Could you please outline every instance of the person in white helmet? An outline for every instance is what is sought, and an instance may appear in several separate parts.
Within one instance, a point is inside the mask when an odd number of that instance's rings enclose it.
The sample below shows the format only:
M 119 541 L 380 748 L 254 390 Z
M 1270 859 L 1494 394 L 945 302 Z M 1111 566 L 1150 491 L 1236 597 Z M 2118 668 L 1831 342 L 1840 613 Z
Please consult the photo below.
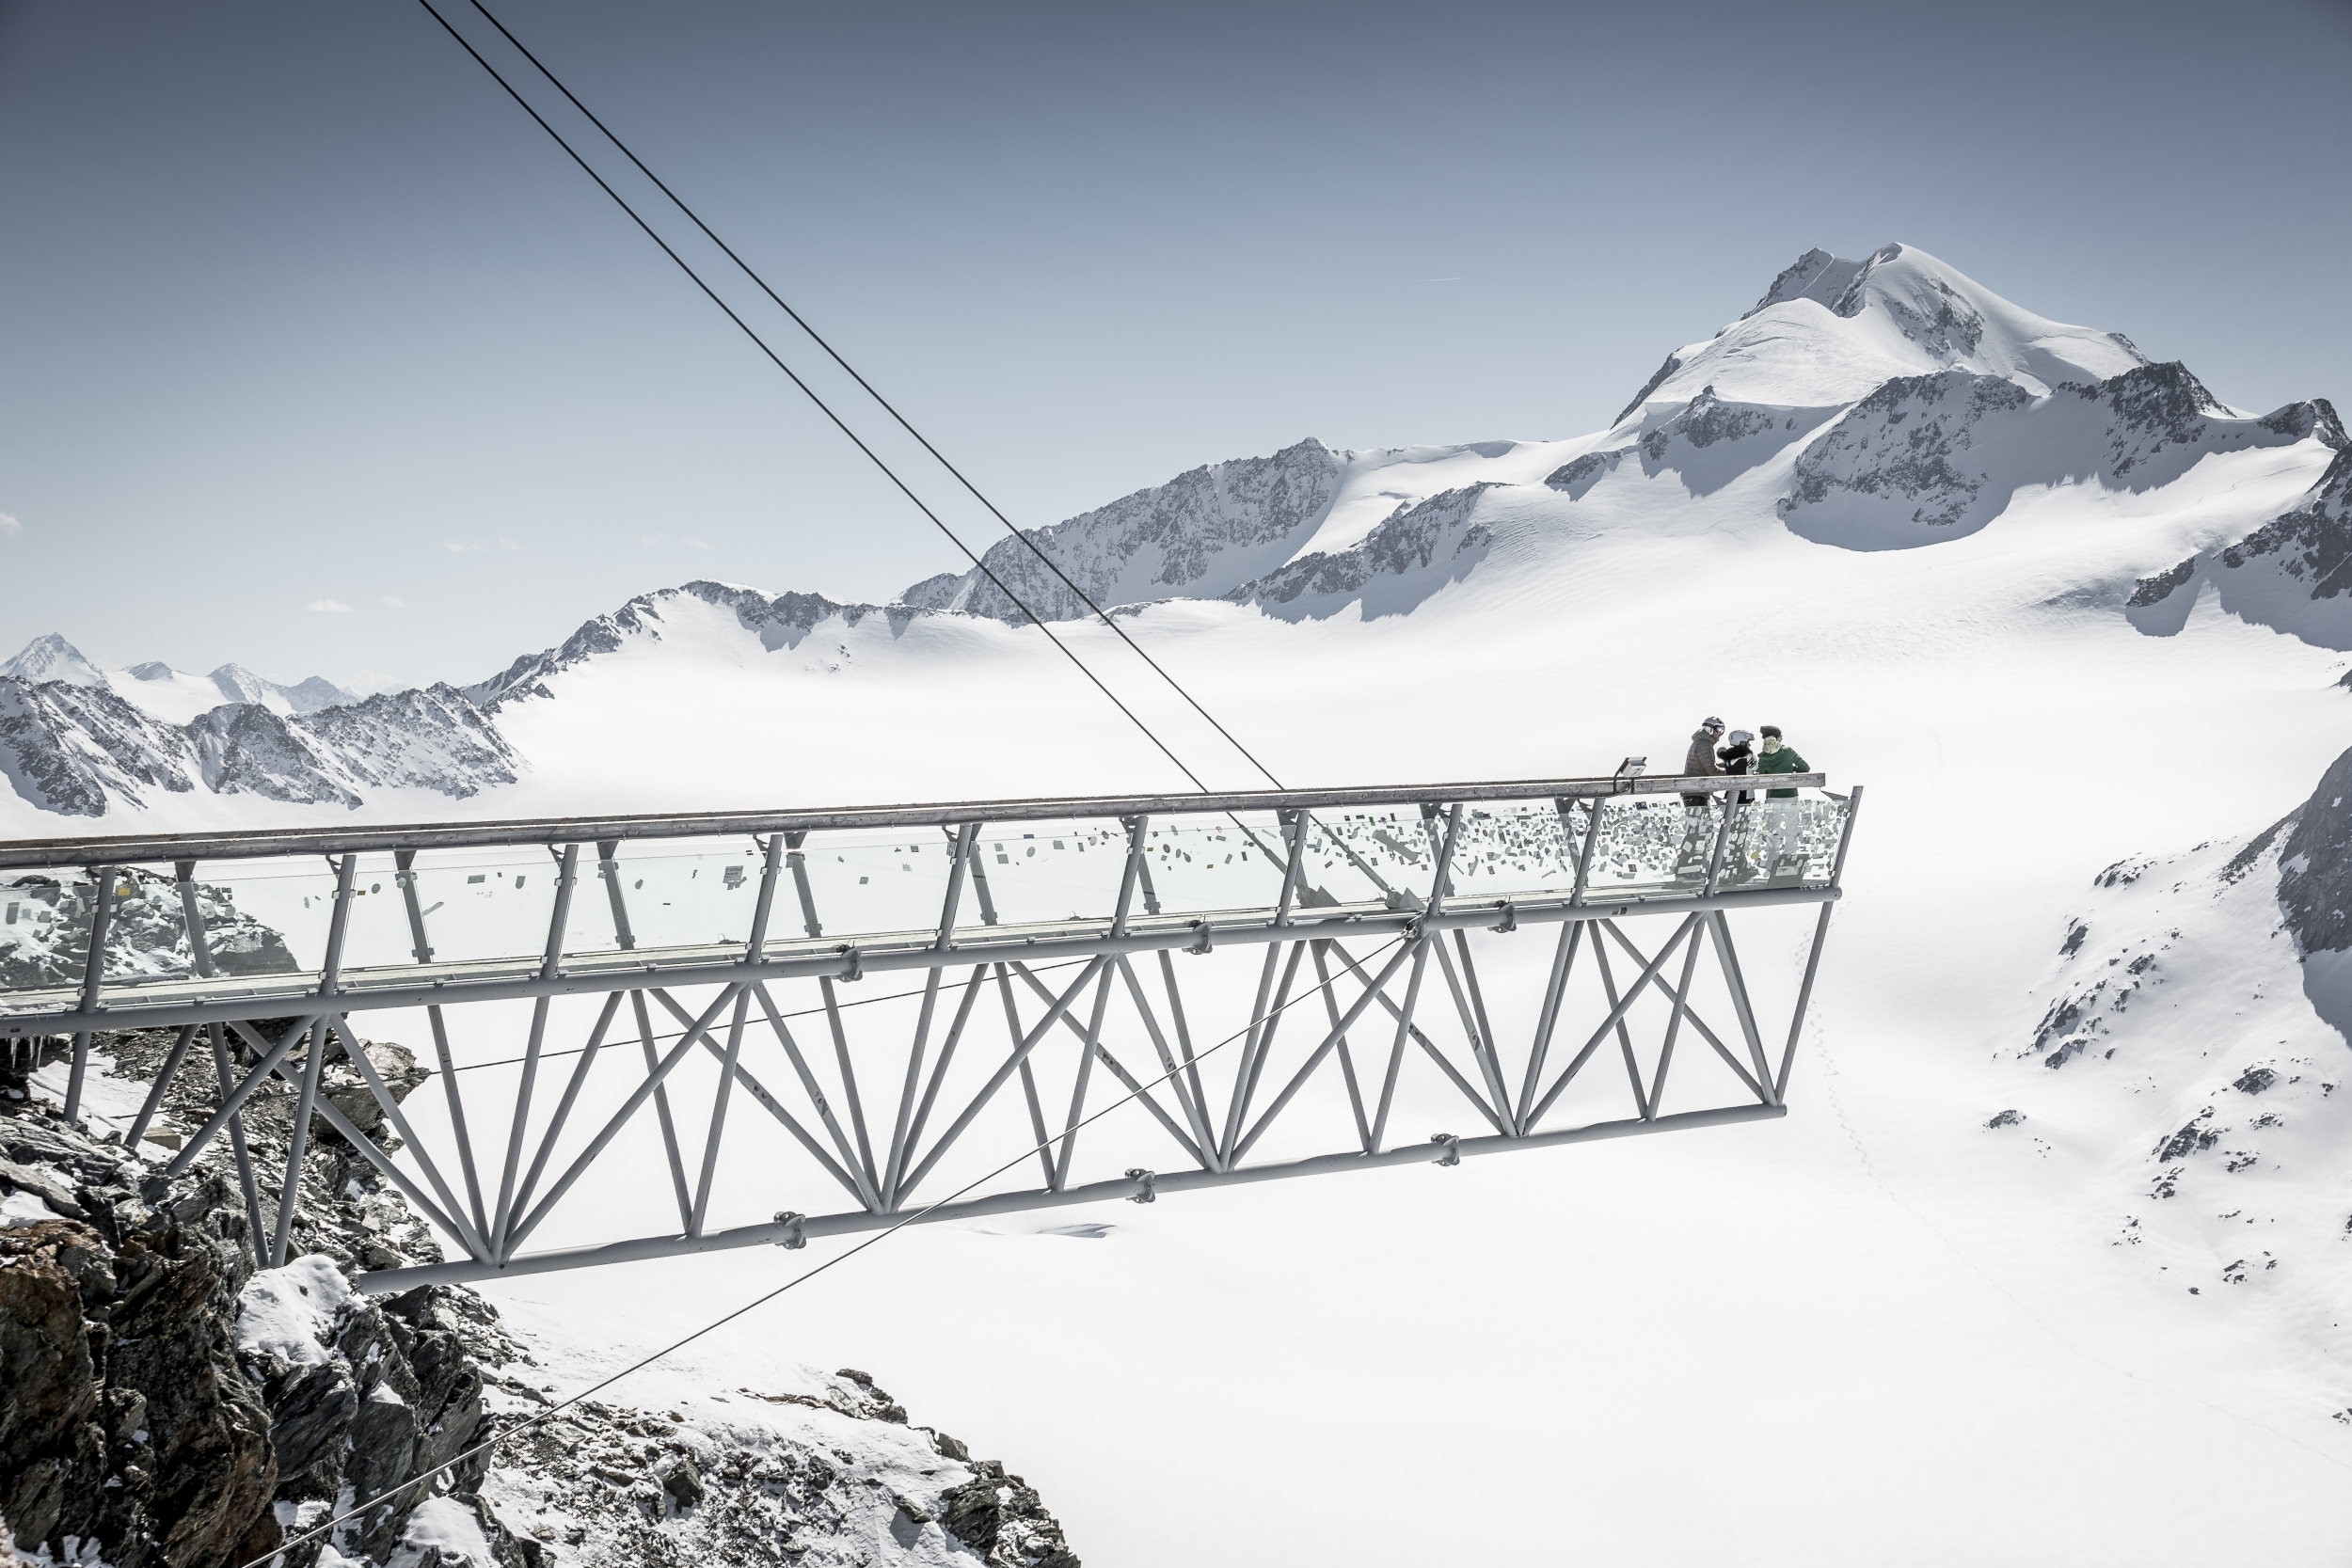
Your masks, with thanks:
M 1752 732 L 1742 729 L 1730 732 L 1727 744 L 1718 749 L 1717 757 L 1723 773 L 1728 776 L 1743 776 L 1755 771 L 1756 761 Z M 1740 792 L 1735 798 L 1743 805 L 1756 799 L 1753 792 Z

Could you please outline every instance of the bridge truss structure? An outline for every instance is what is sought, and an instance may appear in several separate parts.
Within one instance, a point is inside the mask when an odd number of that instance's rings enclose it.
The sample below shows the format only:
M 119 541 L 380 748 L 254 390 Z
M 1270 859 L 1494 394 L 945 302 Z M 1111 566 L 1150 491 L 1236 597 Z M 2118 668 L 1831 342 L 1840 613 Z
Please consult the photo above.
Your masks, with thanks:
M 139 1148 L 177 1074 L 201 1075 L 214 1110 L 167 1160 L 175 1177 L 227 1139 L 265 1267 L 286 1261 L 314 1121 L 332 1128 L 431 1221 L 451 1256 L 364 1275 L 374 1292 L 809 1238 L 1303 1176 L 1470 1157 L 1780 1117 L 1860 800 L 1811 774 L 1759 780 L 1636 777 L 0 843 L 0 1040 L 72 1039 L 66 1113 L 81 1115 L 95 1037 L 138 1028 L 177 1031 L 123 1136 Z M 1787 1027 L 1767 1033 L 1732 928 L 1788 906 L 1819 906 L 1788 973 L 1797 977 Z M 399 1097 L 358 1033 L 368 1013 L 429 1031 L 438 1093 Z M 295 1099 L 283 1172 L 262 1169 L 247 1148 L 246 1108 L 273 1079 Z M 323 1069 L 340 1057 L 364 1079 L 395 1153 L 321 1093 Z M 675 1227 L 612 1237 L 615 1181 L 676 1212 Z M 1449 1104 L 1470 1132 L 1405 1135 L 1401 1117 Z M 988 1146 L 1036 1160 L 964 1192 Z

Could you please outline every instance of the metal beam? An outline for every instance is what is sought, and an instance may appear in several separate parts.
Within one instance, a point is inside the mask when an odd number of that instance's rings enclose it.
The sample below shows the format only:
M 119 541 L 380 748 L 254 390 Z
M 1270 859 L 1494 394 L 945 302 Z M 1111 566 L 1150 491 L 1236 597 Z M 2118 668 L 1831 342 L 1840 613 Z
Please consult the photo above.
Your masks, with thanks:
M 706 837 L 916 826 L 950 828 L 966 821 L 1035 821 L 1084 816 L 1373 809 L 1438 800 L 1488 803 L 1568 798 L 1708 793 L 1756 786 L 1756 778 L 1643 776 L 1629 783 L 1607 778 L 1460 783 L 1327 789 L 1013 800 L 877 807 L 838 807 L 791 811 L 641 815 L 621 816 L 509 819 L 469 824 L 421 823 L 372 828 L 279 830 L 188 835 L 116 835 L 0 841 L 0 870 L 95 864 L 103 859 L 116 865 L 282 855 L 351 853 L 656 838 Z M 1826 774 L 1773 775 L 1774 787 L 1823 787 Z
M 907 1224 L 943 1224 L 1010 1213 L 1137 1197 L 1140 1180 L 1129 1179 L 1090 1183 L 1058 1192 L 1029 1191 L 939 1204 L 910 1215 L 847 1212 L 749 1227 L 700 1236 L 663 1236 L 517 1257 L 498 1264 L 459 1261 L 361 1274 L 356 1283 L 364 1293 L 392 1293 L 429 1284 L 457 1284 L 576 1268 L 871 1232 Z M 1158 1196 L 1276 1180 L 1486 1156 L 1667 1132 L 1711 1128 L 1775 1118 L 1787 1114 L 1784 1107 L 1757 1104 L 1678 1114 L 1651 1120 L 1613 1120 L 1520 1137 L 1483 1136 L 1445 1144 L 1425 1143 L 1368 1154 L 1354 1151 L 1226 1170 L 1153 1173 L 1152 1186 Z

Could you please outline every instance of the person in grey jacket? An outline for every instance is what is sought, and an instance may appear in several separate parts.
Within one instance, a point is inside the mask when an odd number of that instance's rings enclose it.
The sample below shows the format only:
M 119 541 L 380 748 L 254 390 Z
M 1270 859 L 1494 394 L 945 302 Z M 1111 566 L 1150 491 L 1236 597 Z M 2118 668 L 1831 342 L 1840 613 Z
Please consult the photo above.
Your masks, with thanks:
M 1724 770 L 1717 756 L 1717 744 L 1723 737 L 1725 726 L 1722 718 L 1709 716 L 1692 735 L 1682 772 L 1683 776 L 1721 776 Z M 1681 800 L 1685 806 L 1705 806 L 1711 798 L 1707 794 L 1682 794 Z

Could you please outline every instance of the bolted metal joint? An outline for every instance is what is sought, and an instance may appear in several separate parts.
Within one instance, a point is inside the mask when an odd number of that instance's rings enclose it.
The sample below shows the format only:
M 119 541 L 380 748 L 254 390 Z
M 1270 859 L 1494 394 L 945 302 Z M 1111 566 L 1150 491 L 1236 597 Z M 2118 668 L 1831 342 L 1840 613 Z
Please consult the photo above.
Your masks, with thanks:
M 805 1247 L 806 1242 L 803 1215 L 797 1212 L 778 1212 L 774 1217 L 775 1224 L 784 1227 L 784 1234 L 776 1239 L 775 1244 L 789 1250 L 798 1250 Z
M 1518 929 L 1515 908 L 1509 900 L 1503 900 L 1499 907 L 1501 922 L 1489 928 L 1498 933 L 1511 933 Z
M 1149 1169 L 1135 1167 L 1124 1172 L 1129 1179 L 1138 1183 L 1139 1191 L 1127 1200 L 1138 1204 L 1148 1204 L 1155 1201 L 1155 1190 L 1156 1173 Z
M 1442 1146 L 1445 1151 L 1444 1156 L 1433 1163 L 1442 1166 L 1453 1166 L 1460 1164 L 1460 1156 L 1458 1151 L 1459 1136 L 1452 1133 L 1431 1134 L 1430 1142 Z
M 858 982 L 863 978 L 861 951 L 853 945 L 845 944 L 839 949 L 847 960 L 847 967 L 841 977 L 845 983 Z
M 1186 948 L 1186 952 L 1197 955 L 1206 955 L 1213 951 L 1213 934 L 1210 921 L 1204 918 L 1193 923 L 1199 934 L 1197 941 Z

